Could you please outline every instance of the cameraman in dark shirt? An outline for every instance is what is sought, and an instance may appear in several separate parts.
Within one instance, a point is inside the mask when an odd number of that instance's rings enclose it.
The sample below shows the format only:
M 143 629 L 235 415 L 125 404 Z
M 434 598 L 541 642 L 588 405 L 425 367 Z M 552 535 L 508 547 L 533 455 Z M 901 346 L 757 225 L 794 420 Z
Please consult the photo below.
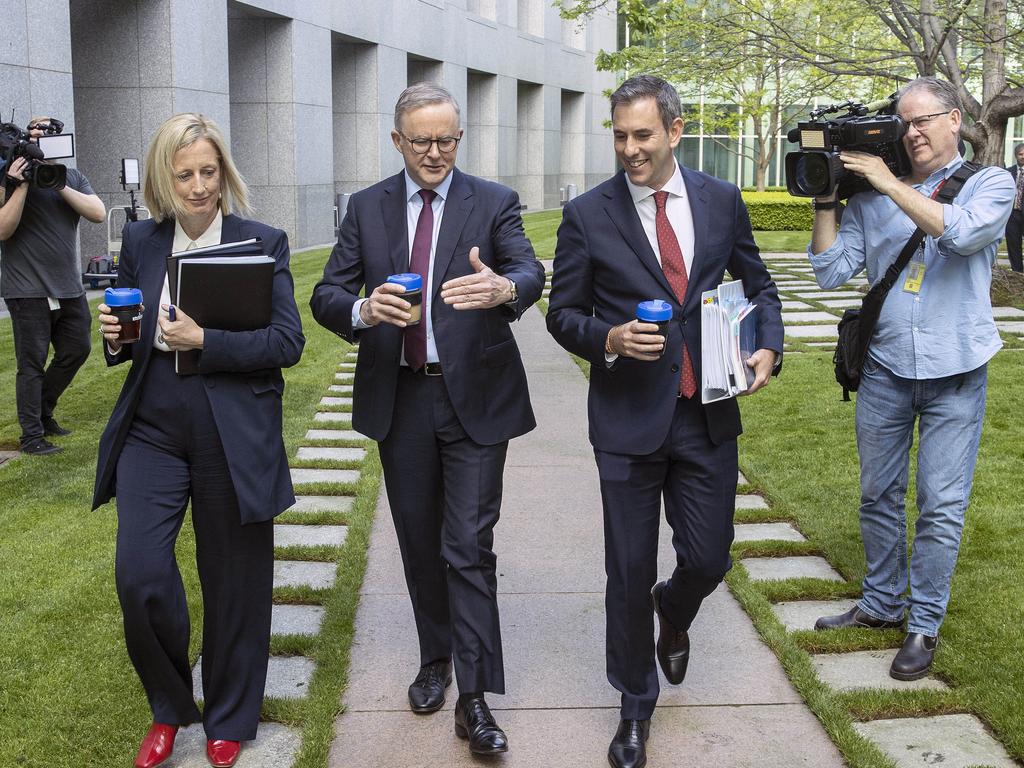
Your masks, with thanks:
M 58 399 L 89 355 L 91 321 L 76 252 L 76 230 L 80 216 L 98 224 L 105 220 L 106 209 L 83 174 L 69 167 L 66 186 L 61 190 L 41 189 L 23 178 L 29 162 L 20 156 L 8 164 L 0 193 L 0 292 L 11 314 L 17 366 L 16 385 L 17 412 L 21 428 L 21 451 L 42 456 L 62 450 L 45 437 L 71 434 L 54 420 L 53 413 Z M 34 141 L 48 130 L 51 118 L 40 117 L 31 119 L 27 130 Z M 47 368 L 45 363 L 52 343 L 55 355 Z

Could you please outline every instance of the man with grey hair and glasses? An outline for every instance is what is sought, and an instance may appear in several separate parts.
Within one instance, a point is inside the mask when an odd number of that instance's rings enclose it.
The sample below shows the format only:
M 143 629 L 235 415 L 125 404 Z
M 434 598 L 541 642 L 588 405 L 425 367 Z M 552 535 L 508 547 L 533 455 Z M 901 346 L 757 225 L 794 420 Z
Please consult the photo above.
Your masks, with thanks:
M 408 691 L 410 709 L 419 714 L 440 710 L 454 670 L 460 696 L 455 708 L 455 731 L 476 755 L 507 752 L 507 737 L 495 722 L 484 699 L 484 692 L 505 693 L 492 531 L 499 518 L 507 441 L 535 428 L 523 364 L 510 325 L 541 296 L 545 273 L 524 233 L 518 196 L 512 189 L 462 173 L 454 165 L 462 133 L 458 104 L 447 90 L 430 82 L 407 87 L 397 101 L 392 139 L 406 166 L 402 172 L 353 195 L 323 278 L 314 289 L 310 304 L 317 321 L 349 341 L 360 341 L 354 388 L 353 428 L 378 441 L 388 497 L 398 537 L 419 640 L 419 671 Z
M 936 200 L 939 190 L 965 162 L 958 149 L 962 112 L 958 91 L 949 82 L 924 76 L 908 83 L 898 94 L 897 111 L 908 127 L 902 140 L 912 165 L 909 175 L 897 179 L 879 156 L 846 150 L 839 155 L 846 169 L 866 179 L 874 188 L 851 196 L 837 233 L 834 196 L 815 199 L 815 216 L 809 255 L 820 287 L 833 289 L 865 269 L 872 285 L 879 281 L 919 227 L 926 235 L 886 297 L 862 369 L 856 405 L 856 432 L 860 463 L 860 523 L 867 564 L 860 601 L 846 613 L 819 618 L 816 630 L 851 627 L 882 629 L 906 626 L 906 637 L 890 667 L 892 678 L 915 681 L 930 671 L 947 605 L 971 488 L 985 408 L 988 362 L 1003 345 L 993 320 L 989 290 L 997 248 L 1015 199 L 1012 178 L 1001 168 L 982 168 L 969 177 L 951 203 Z M 905 502 L 915 421 L 919 432 L 916 484 L 918 513 L 912 557 L 909 563 Z

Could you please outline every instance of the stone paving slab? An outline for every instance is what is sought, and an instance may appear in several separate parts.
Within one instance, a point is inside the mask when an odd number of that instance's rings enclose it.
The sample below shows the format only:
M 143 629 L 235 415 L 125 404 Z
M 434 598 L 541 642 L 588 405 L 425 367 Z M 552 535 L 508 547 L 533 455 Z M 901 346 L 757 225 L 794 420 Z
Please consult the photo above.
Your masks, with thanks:
M 265 698 L 298 699 L 307 696 L 309 682 L 315 669 L 315 662 L 311 659 L 301 656 L 271 656 L 269 660 L 265 692 Z M 203 700 L 202 679 L 202 658 L 201 655 L 192 671 L 194 698 L 198 701 Z
M 340 412 L 315 412 L 313 421 L 323 423 L 332 423 L 347 426 L 351 425 L 352 414 Z
M 812 305 L 800 301 L 784 299 L 781 302 L 783 312 L 786 312 L 802 310 L 808 310 L 812 309 Z
M 997 329 L 1002 332 L 1015 335 L 1020 335 L 1024 334 L 1024 322 L 1017 322 L 997 321 L 996 324 Z
M 833 654 L 812 654 L 811 661 L 821 681 L 833 689 L 841 691 L 850 691 L 868 688 L 876 688 L 892 690 L 948 690 L 948 686 L 938 679 L 927 677 L 913 681 L 900 681 L 891 677 L 888 672 L 893 660 L 897 653 L 897 649 L 887 649 Z
M 618 709 L 538 710 L 502 710 L 501 697 L 488 697 L 496 718 L 509 737 L 510 752 L 490 761 L 471 756 L 465 742 L 453 735 L 450 714 L 419 717 L 407 711 L 376 713 L 347 712 L 336 720 L 336 735 L 328 760 L 329 768 L 374 768 L 402 766 L 460 768 L 479 768 L 485 764 L 507 768 L 593 768 L 607 765 L 606 748 L 618 724 Z M 835 746 L 828 740 L 814 716 L 802 705 L 693 708 L 658 705 L 647 746 L 649 767 L 700 766 L 779 768 L 840 768 L 844 764 Z M 400 740 L 380 739 L 380 731 L 403 734 Z M 410 745 L 415 745 L 415 759 L 410 759 Z
M 805 537 L 789 523 L 781 522 L 777 523 L 735 524 L 735 542 L 762 541 L 786 541 L 797 542 L 806 541 Z
M 1024 318 L 1024 310 L 1013 307 L 993 307 L 992 312 L 995 319 L 1007 318 Z
M 740 494 L 735 497 L 735 505 L 737 509 L 767 509 L 768 505 L 762 496 L 755 494 Z
M 316 469 L 290 468 L 291 479 L 294 484 L 311 483 L 353 483 L 359 480 L 360 474 L 359 470 L 337 469 Z
M 300 730 L 277 723 L 264 722 L 259 724 L 257 736 L 254 741 L 244 743 L 239 758 L 238 765 L 248 768 L 281 768 L 292 765 L 301 747 L 302 736 Z M 196 724 L 180 729 L 175 739 L 173 755 L 161 764 L 162 768 L 209 768 L 209 763 L 206 757 L 206 735 L 201 724 Z
M 784 323 L 812 322 L 817 323 L 823 322 L 828 323 L 836 323 L 839 318 L 829 312 L 821 311 L 809 311 L 807 312 L 788 312 L 783 315 L 783 319 Z
M 972 715 L 956 714 L 930 717 L 880 720 L 853 724 L 856 731 L 874 743 L 901 768 L 915 768 L 935 765 L 944 768 L 965 768 L 982 765 L 991 768 L 1019 768 L 1019 764 L 1008 756 L 1003 746 L 990 735 L 980 721 Z
M 737 476 L 737 481 L 738 485 L 747 485 L 747 480 L 741 470 Z
M 343 383 L 354 384 L 354 375 L 351 373 L 336 373 L 334 377 L 336 382 Z
M 828 342 L 806 342 L 807 345 L 813 347 L 829 348 L 834 349 L 836 344 L 833 340 Z
M 0 451 L 0 465 L 20 455 L 20 451 Z
M 319 402 L 320 405 L 342 406 L 347 405 L 352 406 L 352 397 L 334 396 L 323 396 Z
M 824 601 L 790 601 L 773 604 L 771 608 L 781 623 L 790 631 L 813 630 L 816 620 L 822 616 L 838 615 L 846 612 L 856 604 L 856 600 L 848 599 Z
M 346 512 L 350 510 L 354 502 L 354 497 L 348 496 L 329 496 L 301 495 L 296 497 L 296 502 L 288 511 L 304 513 L 325 511 L 336 512 Z
M 306 431 L 305 439 L 310 440 L 366 440 L 366 437 L 360 433 L 350 429 L 314 429 Z
M 830 299 L 863 297 L 864 294 L 857 291 L 843 290 L 829 290 L 827 291 L 821 291 L 801 293 L 795 294 L 801 298 L 824 301 Z
M 309 459 L 320 459 L 342 461 L 360 461 L 364 459 L 366 454 L 366 449 L 358 447 L 320 447 L 300 446 L 297 451 L 296 458 L 304 460 Z
M 356 365 L 353 363 L 346 363 L 344 362 L 338 365 L 338 370 L 341 372 L 350 373 L 354 373 L 356 369 Z
M 790 326 L 785 328 L 785 335 L 794 338 L 838 338 L 837 324 L 828 324 L 807 326 Z M 838 323 L 838 318 L 834 318 Z
M 333 586 L 336 576 L 337 564 L 328 562 L 289 561 L 275 560 L 274 565 L 274 575 L 273 584 L 274 588 L 285 587 L 298 587 L 305 586 L 315 589 L 326 589 Z
M 848 299 L 831 299 L 821 300 L 820 303 L 825 306 L 831 308 L 840 309 L 855 308 L 860 306 L 863 300 L 861 299 L 846 298 Z
M 315 636 L 319 633 L 325 611 L 323 607 L 315 605 L 300 605 L 278 604 L 272 607 L 271 635 L 294 635 Z
M 335 393 L 351 395 L 353 394 L 353 387 L 349 385 L 335 385 L 337 384 L 328 386 L 328 390 Z
M 274 526 L 275 546 L 304 546 L 308 547 L 323 546 L 342 546 L 347 538 L 348 527 L 344 525 L 299 525 L 279 524 Z
M 824 558 L 817 556 L 794 556 L 792 557 L 764 558 L 745 558 L 740 561 L 747 569 L 751 581 L 778 580 L 796 578 L 815 578 L 839 582 L 845 581 Z

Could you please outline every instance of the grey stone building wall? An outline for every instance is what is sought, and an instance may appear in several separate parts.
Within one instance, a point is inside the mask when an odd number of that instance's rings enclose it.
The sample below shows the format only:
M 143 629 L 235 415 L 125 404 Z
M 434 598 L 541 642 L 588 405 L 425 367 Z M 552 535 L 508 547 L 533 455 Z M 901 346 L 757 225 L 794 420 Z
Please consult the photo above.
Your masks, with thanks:
M 117 179 L 122 156 L 143 158 L 154 129 L 170 114 L 197 110 L 215 119 L 230 137 L 233 155 L 250 184 L 257 218 L 287 230 L 294 248 L 323 243 L 333 239 L 332 205 L 336 194 L 355 191 L 399 170 L 403 163 L 390 138 L 393 104 L 404 87 L 421 79 L 439 80 L 460 100 L 465 138 L 460 147 L 459 166 L 515 188 L 528 210 L 557 207 L 560 188 L 574 182 L 582 191 L 607 177 L 615 168 L 602 91 L 613 84 L 613 75 L 594 72 L 595 51 L 616 45 L 615 17 L 605 12 L 581 27 L 564 22 L 546 0 L 234 0 L 3 0 L 6 30 L 0 45 L 0 88 L 5 118 L 14 106 L 16 121 L 24 125 L 32 114 L 59 116 L 76 135 L 77 162 L 109 208 L 129 202 Z M 106 251 L 107 226 L 82 223 L 82 254 L 89 256 Z

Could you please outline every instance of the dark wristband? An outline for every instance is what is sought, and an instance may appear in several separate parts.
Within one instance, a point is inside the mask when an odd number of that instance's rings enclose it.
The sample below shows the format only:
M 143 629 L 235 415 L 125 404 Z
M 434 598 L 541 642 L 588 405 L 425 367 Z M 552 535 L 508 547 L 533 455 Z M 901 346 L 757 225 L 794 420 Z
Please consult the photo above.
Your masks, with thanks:
M 814 211 L 835 210 L 838 206 L 838 201 L 820 201 L 816 199 L 813 199 L 812 203 Z
M 25 178 L 15 178 L 9 175 L 5 174 L 5 184 L 8 190 L 13 190 L 20 186 L 21 184 L 25 182 Z

